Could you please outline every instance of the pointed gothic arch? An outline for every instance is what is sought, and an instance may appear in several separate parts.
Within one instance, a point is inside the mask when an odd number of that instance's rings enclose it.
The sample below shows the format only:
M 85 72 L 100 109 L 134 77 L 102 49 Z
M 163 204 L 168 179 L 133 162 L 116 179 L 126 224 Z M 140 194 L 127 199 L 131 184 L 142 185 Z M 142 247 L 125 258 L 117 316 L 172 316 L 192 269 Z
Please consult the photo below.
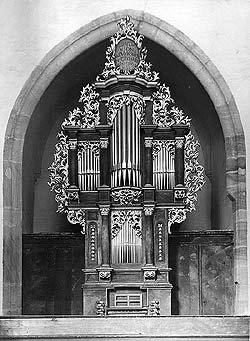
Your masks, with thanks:
M 198 46 L 177 29 L 156 17 L 141 11 L 125 10 L 103 16 L 84 26 L 72 34 L 51 50 L 34 70 L 21 91 L 11 112 L 5 136 L 4 153 L 3 203 L 4 225 L 3 257 L 4 271 L 3 294 L 3 311 L 5 315 L 21 314 L 22 242 L 23 204 L 22 191 L 23 181 L 27 181 L 23 172 L 23 156 L 25 139 L 28 127 L 32 120 L 42 118 L 33 116 L 34 110 L 49 85 L 57 76 L 62 69 L 82 53 L 102 42 L 110 37 L 116 29 L 116 24 L 118 20 L 126 15 L 130 15 L 140 33 L 157 44 L 163 47 L 175 56 L 195 75 L 206 91 L 214 104 L 223 132 L 225 144 L 226 158 L 226 185 L 228 193 L 234 204 L 235 234 L 235 280 L 236 284 L 235 301 L 235 314 L 243 314 L 247 312 L 247 257 L 246 232 L 247 228 L 246 213 L 245 147 L 243 128 L 241 124 L 239 113 L 232 95 L 222 76 L 210 60 Z

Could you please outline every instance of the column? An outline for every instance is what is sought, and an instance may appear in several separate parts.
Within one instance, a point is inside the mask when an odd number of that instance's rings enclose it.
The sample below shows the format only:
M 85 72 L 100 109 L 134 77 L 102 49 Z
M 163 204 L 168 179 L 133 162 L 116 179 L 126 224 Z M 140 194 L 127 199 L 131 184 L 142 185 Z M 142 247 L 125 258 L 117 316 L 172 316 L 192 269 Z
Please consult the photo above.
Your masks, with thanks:
M 69 165 L 68 174 L 70 187 L 78 187 L 78 169 L 77 150 L 77 139 L 69 139 L 69 144 L 68 161 Z
M 101 246 L 102 262 L 102 266 L 109 266 L 110 262 L 110 246 L 109 227 L 109 218 L 110 206 L 108 205 L 100 205 L 100 211 L 102 219 L 101 239 Z
M 107 137 L 101 137 L 100 140 L 100 163 L 101 167 L 100 178 L 100 186 L 105 186 L 103 185 L 109 186 L 110 182 L 110 171 L 109 164 L 110 166 L 110 161 L 109 154 L 110 156 L 109 149 L 109 138 Z
M 182 185 L 183 187 L 184 181 L 184 147 L 185 137 L 176 137 L 175 140 L 175 186 L 180 185 Z
M 152 266 L 154 262 L 154 247 L 153 236 L 154 238 L 153 231 L 153 216 L 154 206 L 150 205 L 146 206 L 144 206 L 145 224 L 145 250 L 146 262 L 146 266 L 148 265 Z
M 153 185 L 153 166 L 152 153 L 153 137 L 145 137 L 144 141 L 145 149 L 145 161 L 144 165 L 145 177 L 145 185 L 149 185 L 147 184 Z

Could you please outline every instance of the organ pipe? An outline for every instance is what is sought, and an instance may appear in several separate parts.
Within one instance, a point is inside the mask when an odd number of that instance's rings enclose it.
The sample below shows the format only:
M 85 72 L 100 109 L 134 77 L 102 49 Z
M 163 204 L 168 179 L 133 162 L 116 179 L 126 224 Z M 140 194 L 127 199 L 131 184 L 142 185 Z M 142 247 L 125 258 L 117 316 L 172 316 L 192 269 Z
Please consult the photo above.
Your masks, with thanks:
M 81 191 L 95 191 L 99 185 L 100 183 L 100 160 L 99 153 L 97 153 L 96 148 L 91 147 L 91 143 L 87 144 L 87 142 L 78 152 L 78 177 L 79 187 Z M 95 144 L 95 142 L 92 143 Z
M 171 189 L 174 187 L 175 183 L 175 158 L 173 150 L 168 145 L 168 144 L 161 143 L 161 147 L 157 154 L 153 159 L 153 184 L 158 190 Z
M 141 261 L 142 249 L 142 243 L 141 238 L 138 237 L 128 221 L 126 221 L 119 232 L 116 237 L 112 239 L 112 263 L 118 264 L 121 263 L 137 263 Z
M 141 183 L 140 158 L 140 124 L 133 107 L 131 104 L 127 105 L 123 104 L 122 108 L 118 112 L 115 118 L 114 117 L 112 136 L 112 168 L 111 181 L 112 187 L 122 187 L 126 186 L 133 187 L 140 187 Z

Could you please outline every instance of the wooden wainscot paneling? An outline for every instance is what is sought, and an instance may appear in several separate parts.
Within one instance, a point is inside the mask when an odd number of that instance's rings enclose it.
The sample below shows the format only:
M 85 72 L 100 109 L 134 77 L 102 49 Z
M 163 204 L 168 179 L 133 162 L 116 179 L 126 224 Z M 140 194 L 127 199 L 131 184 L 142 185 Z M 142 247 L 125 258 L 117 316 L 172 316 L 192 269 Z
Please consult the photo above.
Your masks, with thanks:
M 172 270 L 170 273 L 170 282 L 173 286 L 172 293 L 172 315 L 228 315 L 233 314 L 233 292 L 234 288 L 233 273 L 233 231 L 211 231 L 177 232 L 169 235 L 169 265 Z
M 82 269 L 84 266 L 84 237 L 79 234 L 76 235 L 68 233 L 63 234 L 35 234 L 23 235 L 23 314 L 29 315 L 33 314 L 37 315 L 42 314 L 82 314 Z

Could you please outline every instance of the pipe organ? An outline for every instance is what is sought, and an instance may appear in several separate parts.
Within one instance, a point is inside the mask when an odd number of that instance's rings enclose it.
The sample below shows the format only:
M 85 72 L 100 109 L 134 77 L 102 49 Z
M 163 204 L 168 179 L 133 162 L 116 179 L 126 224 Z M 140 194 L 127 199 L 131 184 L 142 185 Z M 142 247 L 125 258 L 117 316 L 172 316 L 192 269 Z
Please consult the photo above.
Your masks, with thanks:
M 112 315 L 116 314 L 123 315 L 131 314 L 168 315 L 171 311 L 171 292 L 172 286 L 169 281 L 168 252 L 168 235 L 173 224 L 181 224 L 189 212 L 194 210 L 198 192 L 204 183 L 203 168 L 198 162 L 198 143 L 194 138 L 190 129 L 190 119 L 175 105 L 167 86 L 160 83 L 158 74 L 151 70 L 151 64 L 146 62 L 146 50 L 142 45 L 143 37 L 135 30 L 130 18 L 126 17 L 118 23 L 119 29 L 111 39 L 111 44 L 107 50 L 104 70 L 98 75 L 94 84 L 83 87 L 77 109 L 72 110 L 62 124 L 62 130 L 59 134 L 54 160 L 50 168 L 50 185 L 55 194 L 55 199 L 58 204 L 58 212 L 66 214 L 70 223 L 81 227 L 81 231 L 85 236 L 85 242 L 83 296 L 83 314 Z

